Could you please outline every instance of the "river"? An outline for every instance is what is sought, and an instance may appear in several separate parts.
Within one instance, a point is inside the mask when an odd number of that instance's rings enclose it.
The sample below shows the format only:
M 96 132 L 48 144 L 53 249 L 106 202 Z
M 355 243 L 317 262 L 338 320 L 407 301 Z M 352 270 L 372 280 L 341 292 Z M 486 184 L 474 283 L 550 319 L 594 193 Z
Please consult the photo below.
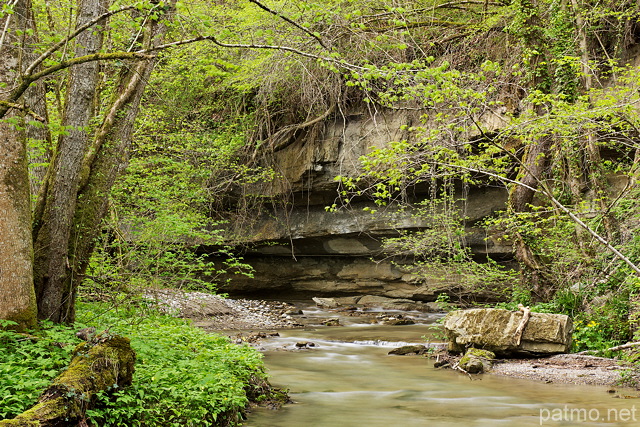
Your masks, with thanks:
M 364 324 L 360 318 L 339 316 L 343 327 L 322 327 L 280 331 L 280 336 L 263 343 L 265 362 L 273 385 L 288 389 L 293 402 L 276 411 L 262 408 L 254 410 L 243 425 L 254 427 L 292 427 L 311 426 L 324 427 L 457 426 L 533 426 L 640 425 L 640 413 L 636 413 L 637 399 L 616 399 L 607 387 L 551 384 L 484 374 L 471 380 L 466 375 L 449 370 L 434 369 L 432 360 L 417 356 L 388 356 L 390 350 L 406 343 L 425 343 L 425 338 L 438 342 L 431 326 L 439 316 L 411 313 L 418 320 L 416 325 L 394 326 Z M 338 317 L 336 313 L 324 312 L 314 307 L 304 306 L 305 315 L 313 318 Z M 307 349 L 291 350 L 299 342 L 312 342 L 315 346 Z

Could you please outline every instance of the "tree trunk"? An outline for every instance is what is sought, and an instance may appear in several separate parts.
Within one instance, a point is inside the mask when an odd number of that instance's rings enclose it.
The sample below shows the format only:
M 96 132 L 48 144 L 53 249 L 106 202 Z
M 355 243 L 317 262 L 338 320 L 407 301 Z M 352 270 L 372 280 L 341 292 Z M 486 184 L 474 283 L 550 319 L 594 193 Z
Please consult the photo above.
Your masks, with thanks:
M 525 154 L 522 160 L 522 171 L 519 181 L 527 185 L 515 185 L 509 195 L 509 209 L 514 213 L 520 213 L 531 212 L 531 207 L 537 189 L 549 164 L 551 147 L 553 143 L 551 137 L 543 136 L 529 143 L 525 149 Z M 549 299 L 553 292 L 551 284 L 544 275 L 542 264 L 526 242 L 526 238 L 517 230 L 514 245 L 514 255 L 522 267 L 522 279 L 533 294 L 534 299 L 543 301 Z
M 89 136 L 86 129 L 93 114 L 94 97 L 97 91 L 99 62 L 88 62 L 71 68 L 63 122 L 63 126 L 69 127 L 68 133 L 61 136 L 57 144 L 56 155 L 52 163 L 52 173 L 49 174 L 45 192 L 41 194 L 42 199 L 38 203 L 43 209 L 37 209 L 34 221 L 34 283 L 37 297 L 39 317 L 57 322 L 73 322 L 70 305 L 72 300 L 65 286 L 66 278 L 70 273 L 70 264 L 68 258 L 69 239 L 75 209 L 82 163 L 88 147 Z M 101 50 L 104 32 L 100 29 L 93 28 L 78 35 L 75 55 L 78 57 L 95 53 Z M 96 18 L 108 9 L 108 0 L 82 0 L 79 5 L 76 27 L 79 27 Z
M 36 305 L 33 284 L 32 261 L 33 257 L 31 223 L 30 188 L 25 141 L 16 128 L 22 121 L 19 114 L 13 109 L 0 124 L 0 318 L 16 321 L 18 330 L 36 326 Z M 19 73 L 23 51 L 26 47 L 22 35 L 27 34 L 28 19 L 31 15 L 31 2 L 27 0 L 19 0 L 14 3 L 14 14 L 6 14 L 0 21 L 0 29 L 6 28 L 0 48 L 0 82 L 2 90 L 10 90 L 19 79 Z
M 524 155 L 521 162 L 518 180 L 526 185 L 515 185 L 510 192 L 508 203 L 509 210 L 514 213 L 522 213 L 531 212 L 531 208 L 537 188 L 540 186 L 551 159 L 552 136 L 542 135 L 527 142 Z M 545 56 L 545 36 L 541 28 L 541 21 L 538 14 L 538 7 L 535 1 L 526 0 L 520 3 L 521 13 L 527 17 L 525 25 L 529 30 L 524 33 L 523 40 L 525 46 L 533 52 L 530 62 L 530 72 L 532 76 L 531 87 L 546 94 L 550 90 L 548 81 L 549 75 L 548 62 Z M 554 293 L 550 282 L 545 278 L 541 263 L 526 241 L 526 237 L 516 230 L 514 245 L 514 255 L 522 268 L 522 279 L 526 287 L 532 291 L 533 298 L 537 300 L 546 300 Z M 543 105 L 533 107 L 538 115 L 543 115 Z
M 73 319 L 73 309 L 77 287 L 83 279 L 100 230 L 102 221 L 107 211 L 109 200 L 109 194 L 116 180 L 128 165 L 129 150 L 131 143 L 131 135 L 143 93 L 156 62 L 155 58 L 125 65 L 122 70 L 111 107 L 96 133 L 96 137 L 84 161 L 74 220 L 69 242 L 70 266 L 72 274 L 67 275 L 64 287 L 70 297 L 70 319 Z M 159 45 L 166 32 L 166 25 L 154 20 L 149 20 L 149 24 L 145 32 L 143 47 L 148 48 Z M 175 0 L 169 2 L 170 10 L 174 10 Z
M 98 335 L 87 342 L 79 344 L 74 351 L 74 356 L 66 370 L 56 378 L 40 397 L 37 404 L 12 420 L 0 421 L 0 427 L 11 426 L 19 427 L 36 426 L 70 426 L 87 425 L 85 419 L 86 410 L 95 401 L 94 397 L 97 392 L 107 390 L 116 385 L 120 388 L 131 385 L 136 355 L 130 344 L 129 339 L 120 336 Z

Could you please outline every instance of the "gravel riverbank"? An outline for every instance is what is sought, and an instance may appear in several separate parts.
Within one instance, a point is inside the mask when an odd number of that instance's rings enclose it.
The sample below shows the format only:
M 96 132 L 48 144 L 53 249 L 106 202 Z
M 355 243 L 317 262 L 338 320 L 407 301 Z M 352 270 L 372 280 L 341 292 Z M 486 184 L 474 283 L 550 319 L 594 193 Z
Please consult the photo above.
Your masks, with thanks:
M 496 375 L 535 380 L 551 383 L 612 386 L 620 385 L 622 377 L 621 373 L 631 368 L 617 360 L 578 354 L 561 354 L 542 358 L 512 359 L 499 360 L 492 368 L 490 373 Z
M 302 327 L 288 313 L 294 306 L 284 302 L 223 298 L 219 296 L 200 292 L 186 292 L 168 289 L 162 289 L 147 293 L 146 297 L 154 301 L 160 309 L 178 317 L 191 319 L 194 325 L 209 330 L 224 330 L 273 329 Z

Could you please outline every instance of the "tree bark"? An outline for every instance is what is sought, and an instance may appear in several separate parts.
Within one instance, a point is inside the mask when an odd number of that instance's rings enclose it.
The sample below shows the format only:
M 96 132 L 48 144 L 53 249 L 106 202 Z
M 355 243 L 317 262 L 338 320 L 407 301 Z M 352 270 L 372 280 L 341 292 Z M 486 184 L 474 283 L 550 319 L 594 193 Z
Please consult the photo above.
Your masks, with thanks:
M 71 236 L 68 243 L 69 247 L 71 274 L 66 276 L 65 289 L 68 289 L 70 298 L 70 318 L 73 318 L 73 308 L 77 287 L 83 279 L 100 230 L 102 221 L 107 212 L 110 192 L 116 180 L 128 165 L 131 134 L 145 87 L 156 63 L 156 57 L 123 66 L 111 106 L 96 134 L 95 139 L 84 160 L 83 168 Z M 151 48 L 160 44 L 166 32 L 166 26 L 160 22 L 150 19 L 143 41 L 143 48 Z M 175 1 L 169 1 L 170 15 L 174 9 Z M 163 17 L 171 19 L 171 15 Z
M 16 127 L 23 121 L 13 109 L 0 124 L 0 318 L 17 322 L 17 330 L 36 326 L 36 305 L 33 285 L 32 260 L 33 256 L 31 226 L 30 186 L 25 142 Z M 6 14 L 0 21 L 0 29 L 7 28 L 0 50 L 0 90 L 11 90 L 19 77 L 25 46 L 23 35 L 27 34 L 28 20 L 31 15 L 31 0 L 19 0 L 14 3 L 14 14 Z
M 70 273 L 70 266 L 68 256 L 69 241 L 79 185 L 82 162 L 88 148 L 89 135 L 87 127 L 93 115 L 94 98 L 97 90 L 99 62 L 88 62 L 71 68 L 63 121 L 63 125 L 69 128 L 68 133 L 63 135 L 59 139 L 48 182 L 39 202 L 43 209 L 37 209 L 34 221 L 34 283 L 37 297 L 39 317 L 57 322 L 73 322 L 70 305 L 72 300 L 65 286 L 66 278 Z M 77 38 L 76 57 L 97 53 L 102 48 L 103 32 L 100 28 L 93 28 L 80 34 Z M 82 0 L 79 5 L 76 28 L 80 27 L 96 18 L 108 9 L 108 0 Z
M 34 123 L 34 117 L 29 117 L 29 113 L 23 112 L 25 122 L 22 132 L 22 136 L 25 141 L 30 160 L 30 173 L 31 195 L 37 194 L 47 172 L 47 165 L 51 157 L 51 135 L 49 131 L 45 81 L 39 80 L 31 85 L 23 94 L 24 103 L 31 113 L 35 115 L 42 123 Z M 25 43 L 27 48 L 23 54 L 24 58 L 21 65 L 22 73 L 26 73 L 27 67 L 39 56 L 33 47 L 37 46 L 40 42 L 35 18 L 32 13 L 27 16 L 27 25 L 30 30 L 25 36 Z

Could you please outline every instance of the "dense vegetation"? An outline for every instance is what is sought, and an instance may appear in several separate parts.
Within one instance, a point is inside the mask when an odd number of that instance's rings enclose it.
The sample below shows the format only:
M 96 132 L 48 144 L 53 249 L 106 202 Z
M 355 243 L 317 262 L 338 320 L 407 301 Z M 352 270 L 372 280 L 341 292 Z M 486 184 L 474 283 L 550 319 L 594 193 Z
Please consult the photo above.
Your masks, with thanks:
M 123 390 L 106 390 L 99 395 L 95 407 L 87 411 L 85 421 L 99 426 L 118 425 L 169 425 L 198 426 L 234 424 L 239 421 L 250 399 L 255 402 L 267 398 L 269 394 L 260 354 L 250 347 L 233 344 L 228 338 L 206 333 L 200 329 L 189 326 L 185 321 L 141 307 L 126 306 L 115 310 L 111 306 L 97 303 L 83 303 L 78 305 L 78 323 L 73 327 L 43 323 L 39 330 L 26 335 L 8 331 L 0 331 L 0 344 L 3 350 L 0 356 L 0 403 L 0 419 L 12 418 L 32 406 L 48 383 L 66 367 L 76 344 L 81 341 L 75 335 L 79 327 L 109 328 L 110 332 L 128 336 L 137 355 L 136 369 L 133 385 Z
M 386 241 L 387 255 L 413 253 L 416 276 L 457 274 L 463 286 L 497 288 L 507 293 L 505 308 L 521 303 L 539 310 L 566 313 L 576 317 L 576 350 L 601 350 L 636 338 L 640 298 L 640 210 L 638 194 L 640 73 L 633 65 L 633 52 L 640 43 L 638 6 L 632 1 L 547 0 L 451 1 L 444 0 L 289 2 L 140 2 L 132 6 L 100 1 L 111 17 L 80 41 L 70 36 L 81 10 L 92 2 L 17 1 L 3 5 L 0 15 L 5 28 L 0 45 L 5 58 L 13 58 L 8 46 L 21 46 L 20 59 L 35 66 L 14 74 L 2 71 L 2 133 L 9 140 L 29 144 L 30 185 L 11 182 L 0 203 L 21 207 L 19 240 L 35 245 L 36 261 L 27 256 L 20 278 L 37 301 L 39 318 L 88 326 L 86 306 L 74 306 L 77 289 L 134 302 L 127 310 L 140 310 L 136 292 L 146 286 L 215 290 L 215 279 L 227 272 L 252 273 L 232 245 L 243 240 L 243 225 L 264 208 L 262 202 L 287 204 L 287 184 L 273 168 L 272 155 L 295 139 L 321 136 L 325 121 L 355 109 L 407 115 L 406 138 L 372 151 L 362 159 L 361 175 L 336 177 L 336 203 L 327 210 L 349 208 L 350 201 L 370 196 L 381 206 L 410 206 L 436 224 L 433 228 Z M 98 426 L 130 418 L 157 425 L 211 419 L 219 414 L 234 413 L 247 401 L 241 384 L 260 372 L 255 354 L 192 330 L 153 313 L 134 326 L 105 314 L 101 322 L 131 337 L 141 359 L 137 384 L 108 401 L 109 413 L 97 408 L 87 414 Z M 36 373 L 17 384 L 2 383 L 4 417 L 23 410 L 68 356 L 68 330 L 45 322 L 36 343 L 2 331 L 3 367 Z M 489 185 L 506 186 L 510 195 L 506 209 L 484 224 L 492 238 L 512 244 L 519 271 L 507 270 L 491 259 L 476 260 L 465 245 L 465 215 L 455 191 Z M 179 403 L 184 412 L 163 412 L 181 398 L 168 370 L 182 365 L 197 374 L 207 369 L 224 375 L 180 380 L 180 387 L 191 387 L 190 400 Z M 405 196 L 417 184 L 430 188 L 430 200 L 416 202 Z M 73 95 L 78 80 L 94 81 L 90 96 Z M 36 310 L 30 303 L 18 321 L 33 327 Z M 153 335 L 154 345 L 175 344 L 151 351 L 142 338 Z M 93 60 L 70 67 L 69 59 L 94 55 Z M 222 255 L 223 264 L 213 262 L 202 249 Z M 18 365 L 21 353 L 41 367 Z M 71 110 L 83 98 L 85 116 Z M 27 15 L 26 30 L 11 26 Z M 94 53 L 83 50 L 91 44 L 100 41 Z M 231 359 L 249 368 L 243 374 Z M 235 228 L 221 231 L 230 218 Z M 80 67 L 92 63 L 101 64 L 94 69 Z M 0 228 L 1 239 L 11 234 Z

